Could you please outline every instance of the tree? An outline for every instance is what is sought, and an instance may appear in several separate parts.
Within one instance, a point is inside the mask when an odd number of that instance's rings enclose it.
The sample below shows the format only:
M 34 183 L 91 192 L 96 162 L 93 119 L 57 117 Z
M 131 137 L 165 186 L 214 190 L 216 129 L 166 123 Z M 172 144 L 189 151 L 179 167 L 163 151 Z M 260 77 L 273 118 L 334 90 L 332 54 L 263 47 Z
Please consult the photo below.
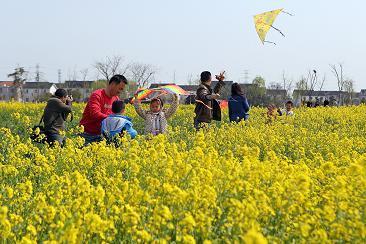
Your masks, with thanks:
M 93 82 L 92 81 L 91 87 L 92 91 L 94 91 L 100 89 L 106 88 L 107 84 L 107 81 L 105 80 L 97 80 Z
M 89 71 L 89 69 L 87 68 L 80 70 L 80 73 L 82 77 L 82 81 L 86 81 Z
M 130 77 L 132 81 L 136 82 L 137 86 L 140 88 L 144 87 L 147 88 L 150 83 L 153 79 L 156 72 L 155 68 L 152 65 L 140 63 L 135 62 L 137 63 L 132 63 L 129 67 Z
M 267 100 L 265 96 L 266 91 L 265 84 L 265 80 L 263 77 L 259 76 L 258 76 L 252 81 L 252 85 L 247 88 L 246 90 L 246 94 L 247 98 L 251 105 L 257 106 L 260 105 L 262 106 L 267 103 Z
M 344 75 L 343 70 L 343 64 L 339 63 L 337 64 L 339 65 L 330 65 L 332 73 L 333 73 L 337 80 L 337 84 L 339 93 L 339 105 L 342 105 L 343 101 L 342 100 L 341 94 L 344 89 L 345 83 Z
M 281 84 L 282 83 L 275 82 L 271 82 L 269 86 L 268 87 L 269 89 L 278 90 L 282 90 L 283 88 Z
M 286 94 L 291 94 L 293 87 L 293 81 L 292 79 L 288 79 L 286 76 L 285 72 L 283 70 L 282 77 L 282 85 L 283 89 L 287 90 L 286 91 Z
M 187 78 L 188 85 L 196 85 L 200 84 L 200 79 L 198 75 L 196 78 L 195 77 L 194 79 L 192 74 L 189 74 Z
M 72 89 L 71 92 L 71 94 L 74 100 L 77 101 L 81 101 L 82 95 L 82 93 L 77 89 Z
M 347 94 L 347 97 L 345 102 L 346 104 L 350 104 L 350 106 L 353 102 L 354 86 L 355 82 L 351 79 L 348 79 L 344 81 L 344 89 Z
M 129 68 L 129 64 L 124 64 L 123 59 L 121 56 L 117 56 L 109 57 L 107 56 L 104 61 L 102 61 L 96 62 L 94 66 L 99 74 L 102 75 L 103 79 L 109 81 L 111 77 L 117 74 L 119 74 L 123 75 L 127 72 Z
M 17 67 L 19 68 L 15 68 L 14 72 L 8 75 L 9 78 L 13 78 L 14 86 L 16 91 L 15 94 L 15 100 L 21 102 L 22 100 L 22 88 L 26 80 L 27 79 L 23 77 L 25 76 L 27 72 L 25 71 L 24 67 Z
M 256 76 L 252 82 L 252 84 L 254 84 L 261 88 L 265 88 L 265 80 L 264 78 L 260 76 Z

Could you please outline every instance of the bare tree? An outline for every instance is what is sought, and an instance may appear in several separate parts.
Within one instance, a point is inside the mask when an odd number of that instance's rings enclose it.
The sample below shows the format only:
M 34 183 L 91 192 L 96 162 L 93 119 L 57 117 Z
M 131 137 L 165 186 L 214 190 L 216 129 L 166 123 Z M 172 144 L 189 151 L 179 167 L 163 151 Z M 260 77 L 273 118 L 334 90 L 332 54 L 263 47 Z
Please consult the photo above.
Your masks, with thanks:
M 80 74 L 81 74 L 83 82 L 84 80 L 85 82 L 88 76 L 89 70 L 88 68 L 87 68 L 80 70 Z
M 317 72 L 316 70 L 310 71 L 309 69 L 307 79 L 309 90 L 308 95 L 310 96 L 312 95 L 314 90 L 315 90 L 316 85 L 318 84 L 318 79 Z
M 268 87 L 268 89 L 277 90 L 282 90 L 283 88 L 281 84 L 282 83 L 275 82 L 271 82 Z
M 130 76 L 132 81 L 136 82 L 136 83 L 139 88 L 143 87 L 147 87 L 149 84 L 153 79 L 156 72 L 156 70 L 152 65 L 139 63 L 135 62 L 137 63 L 132 63 L 129 67 Z
M 129 64 L 124 64 L 124 59 L 120 56 L 114 56 L 112 57 L 106 57 L 104 61 L 100 61 L 95 63 L 94 66 L 98 72 L 105 80 L 109 80 L 110 78 L 116 74 L 120 74 L 123 75 L 127 72 L 129 68 Z
M 285 89 L 287 94 L 290 94 L 293 88 L 293 81 L 292 79 L 288 79 L 286 76 L 285 71 L 283 71 L 282 78 L 283 85 L 283 89 Z
M 339 93 L 339 105 L 342 105 L 343 101 L 342 100 L 341 94 L 344 89 L 345 83 L 344 75 L 343 70 L 343 65 L 342 63 L 338 63 L 338 65 L 330 65 L 332 73 L 333 73 L 337 80 L 337 84 Z
M 198 85 L 200 83 L 200 79 L 198 75 L 197 74 L 196 78 L 193 78 L 193 74 L 189 74 L 187 78 L 188 85 Z
M 324 75 L 319 86 L 319 91 L 322 91 L 325 83 L 326 77 L 325 73 Z

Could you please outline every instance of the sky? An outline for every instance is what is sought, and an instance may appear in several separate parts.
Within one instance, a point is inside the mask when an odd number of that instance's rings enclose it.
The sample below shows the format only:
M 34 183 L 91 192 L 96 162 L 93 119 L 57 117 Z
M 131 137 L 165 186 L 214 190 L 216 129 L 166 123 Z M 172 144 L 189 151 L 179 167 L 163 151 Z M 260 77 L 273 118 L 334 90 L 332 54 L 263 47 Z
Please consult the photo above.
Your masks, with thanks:
M 365 18 L 366 0 L 360 0 L 276 0 L 186 0 L 182 1 L 170 0 L 42 0 L 1 0 L 0 17 L 0 80 L 7 80 L 7 75 L 17 66 L 24 66 L 32 75 L 38 63 L 45 80 L 57 83 L 60 68 L 63 80 L 70 78 L 73 72 L 88 68 L 89 72 L 88 79 L 94 79 L 96 74 L 93 64 L 107 56 L 123 56 L 126 62 L 138 62 L 153 65 L 157 71 L 154 78 L 158 82 L 175 82 L 179 84 L 187 83 L 188 77 L 197 78 L 202 71 L 207 70 L 216 73 L 226 70 L 228 79 L 244 83 L 246 71 L 249 83 L 256 75 L 264 76 L 267 85 L 272 82 L 281 82 L 283 71 L 287 78 L 297 81 L 310 70 L 316 69 L 320 77 L 325 75 L 326 79 L 324 89 L 337 89 L 337 83 L 330 69 L 330 64 L 343 63 L 346 77 L 355 80 L 356 90 L 366 88 L 366 74 L 365 70 L 366 45 Z M 277 46 L 270 44 L 262 45 L 255 31 L 253 20 L 253 15 L 278 8 L 283 8 L 295 16 L 280 14 L 273 26 L 282 30 L 286 37 L 282 37 L 277 31 L 271 29 L 266 40 L 277 42 Z

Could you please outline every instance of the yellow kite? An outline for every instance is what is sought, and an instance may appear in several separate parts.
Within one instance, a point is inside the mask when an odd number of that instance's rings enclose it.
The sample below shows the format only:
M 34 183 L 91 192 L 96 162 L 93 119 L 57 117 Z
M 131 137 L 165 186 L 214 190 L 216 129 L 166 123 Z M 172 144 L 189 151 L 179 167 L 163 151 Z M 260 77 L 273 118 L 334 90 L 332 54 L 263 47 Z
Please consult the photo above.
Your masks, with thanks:
M 276 10 L 275 10 L 256 15 L 254 16 L 254 20 L 257 33 L 263 44 L 266 43 L 264 42 L 271 43 L 277 45 L 273 42 L 266 41 L 266 36 L 271 27 L 272 28 L 276 30 L 282 34 L 284 37 L 284 34 L 278 29 L 273 26 L 273 24 L 278 15 L 282 12 L 290 15 L 292 15 L 288 13 L 283 11 L 283 9 L 278 9 Z

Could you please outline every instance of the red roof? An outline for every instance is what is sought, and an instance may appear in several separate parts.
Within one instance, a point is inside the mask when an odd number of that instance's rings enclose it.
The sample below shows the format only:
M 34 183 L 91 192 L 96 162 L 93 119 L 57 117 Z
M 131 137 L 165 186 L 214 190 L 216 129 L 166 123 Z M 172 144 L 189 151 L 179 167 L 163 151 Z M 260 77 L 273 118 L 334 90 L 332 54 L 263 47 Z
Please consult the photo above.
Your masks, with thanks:
M 14 85 L 14 82 L 12 81 L 0 81 L 0 87 L 10 87 Z

